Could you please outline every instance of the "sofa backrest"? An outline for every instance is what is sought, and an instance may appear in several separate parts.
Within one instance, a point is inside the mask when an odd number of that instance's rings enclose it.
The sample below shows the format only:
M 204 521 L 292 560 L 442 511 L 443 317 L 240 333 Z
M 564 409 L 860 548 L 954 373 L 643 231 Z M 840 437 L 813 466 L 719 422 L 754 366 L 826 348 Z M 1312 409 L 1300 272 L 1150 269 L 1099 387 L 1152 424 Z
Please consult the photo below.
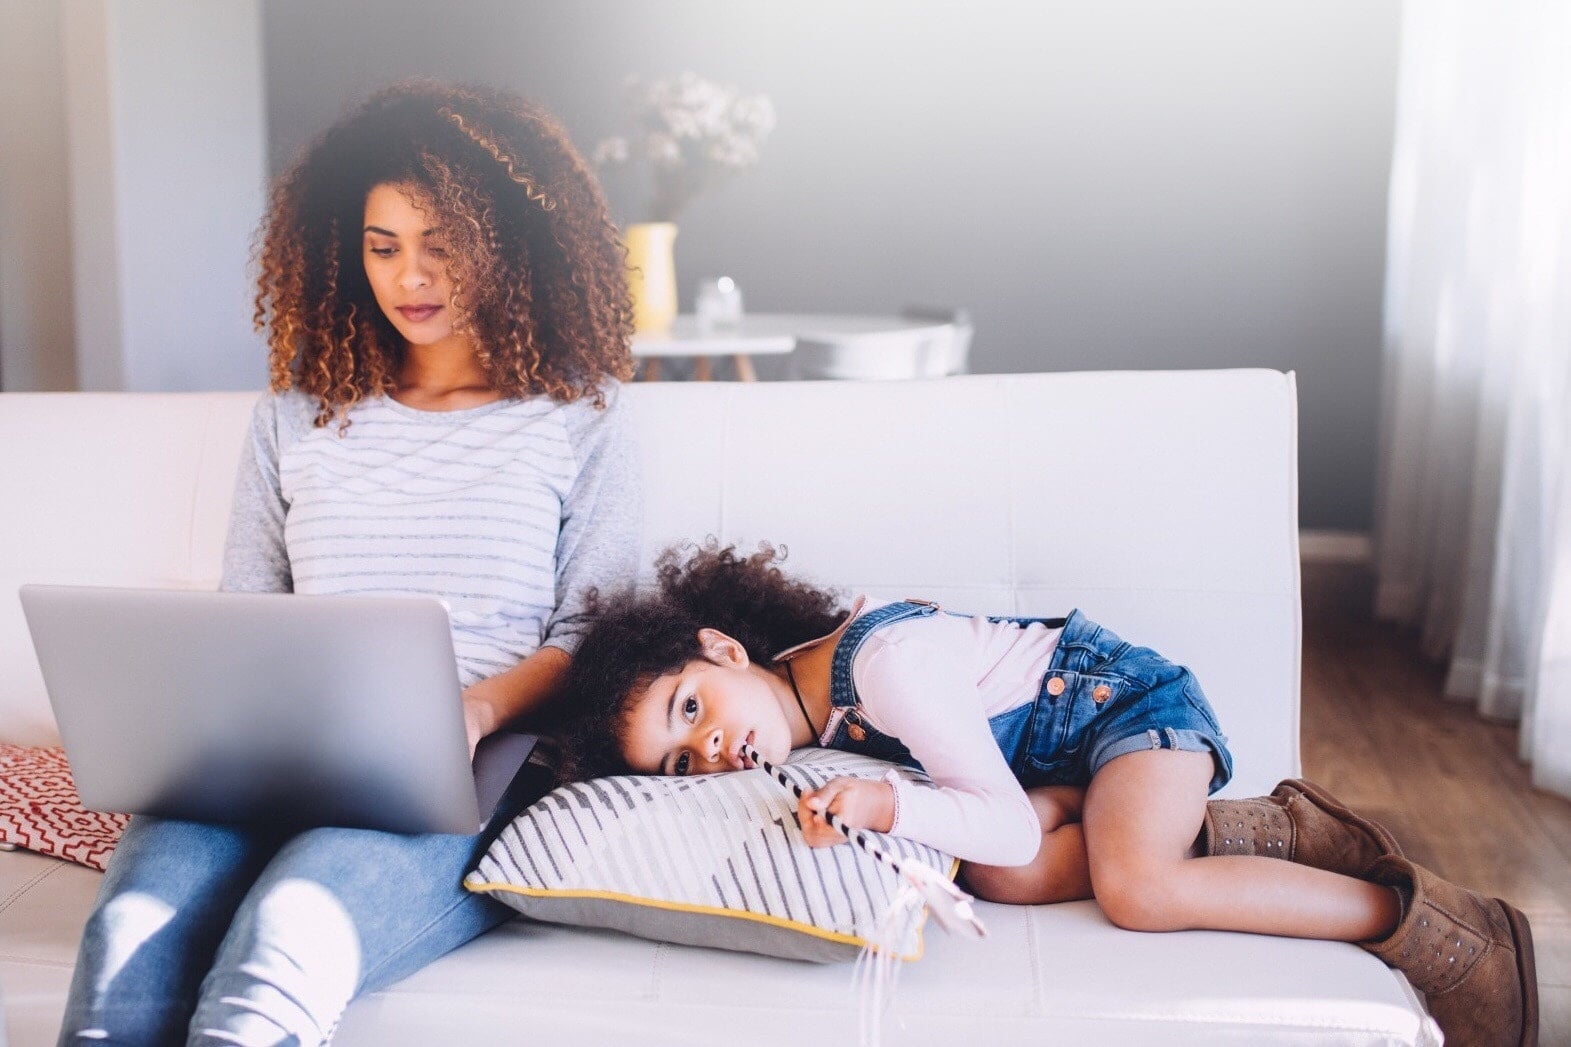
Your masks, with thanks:
M 1238 756 L 1231 795 L 1253 795 L 1298 772 L 1299 614 L 1297 543 L 1295 394 L 1292 375 L 1262 370 L 979 376 L 887 383 L 678 383 L 632 386 L 628 397 L 640 435 L 646 503 L 643 564 L 670 543 L 709 536 L 750 546 L 763 539 L 789 548 L 789 568 L 851 593 L 931 599 L 956 610 L 1057 616 L 1076 606 L 1131 641 L 1153 647 L 1196 670 Z M 234 471 L 255 393 L 205 394 L 3 394 L 0 403 L 0 739 L 43 744 L 57 738 L 15 591 L 24 581 L 211 589 L 217 583 Z

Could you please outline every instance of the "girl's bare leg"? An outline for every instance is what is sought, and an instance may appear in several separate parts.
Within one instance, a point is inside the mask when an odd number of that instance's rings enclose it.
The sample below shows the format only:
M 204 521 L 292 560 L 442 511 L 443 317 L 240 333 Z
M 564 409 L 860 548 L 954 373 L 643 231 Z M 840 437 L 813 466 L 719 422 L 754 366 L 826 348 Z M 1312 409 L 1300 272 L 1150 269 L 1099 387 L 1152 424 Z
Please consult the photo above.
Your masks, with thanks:
M 1083 830 L 1079 823 L 1085 790 L 1068 786 L 1046 786 L 1028 790 L 1027 794 L 1043 826 L 1041 846 L 1033 862 L 1020 866 L 988 866 L 975 863 L 963 863 L 961 878 L 970 891 L 987 900 L 1015 904 L 1038 904 L 1088 899 L 1093 897 Z
M 1269 857 L 1247 856 L 1190 857 L 1190 849 L 1200 830 L 1213 766 L 1210 754 L 1173 750 L 1134 752 L 1112 760 L 1099 771 L 1087 790 L 1083 819 L 1090 878 L 1096 899 L 1110 920 L 1121 928 L 1154 931 L 1202 928 L 1359 942 L 1383 937 L 1395 930 L 1400 906 L 1395 892 L 1379 885 Z

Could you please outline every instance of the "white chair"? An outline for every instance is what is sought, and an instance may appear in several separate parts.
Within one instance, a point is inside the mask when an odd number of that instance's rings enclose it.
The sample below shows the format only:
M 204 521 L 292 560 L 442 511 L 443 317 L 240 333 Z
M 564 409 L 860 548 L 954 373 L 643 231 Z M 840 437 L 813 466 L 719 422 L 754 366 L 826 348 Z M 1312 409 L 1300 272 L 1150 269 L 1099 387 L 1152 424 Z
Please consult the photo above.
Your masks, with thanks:
M 900 315 L 909 327 L 875 331 L 847 332 L 842 334 L 810 333 L 799 335 L 791 360 L 791 377 L 802 379 L 869 380 L 896 380 L 964 373 L 973 328 L 966 310 L 907 308 Z
M 974 331 L 974 327 L 969 310 L 962 308 L 947 309 L 918 306 L 907 306 L 900 312 L 903 319 L 939 322 L 950 326 L 951 334 L 948 340 L 933 340 L 923 364 L 921 377 L 940 377 L 967 373 L 969 352 Z

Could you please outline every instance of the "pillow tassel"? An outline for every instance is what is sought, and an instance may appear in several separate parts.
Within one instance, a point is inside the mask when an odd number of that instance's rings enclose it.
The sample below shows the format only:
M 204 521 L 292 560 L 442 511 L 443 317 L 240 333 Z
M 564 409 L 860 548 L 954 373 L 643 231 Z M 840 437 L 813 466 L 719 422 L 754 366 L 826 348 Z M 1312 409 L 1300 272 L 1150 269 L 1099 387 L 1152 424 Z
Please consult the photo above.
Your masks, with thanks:
M 857 959 L 853 979 L 859 997 L 859 1042 L 862 1047 L 879 1047 L 883 1039 L 883 1020 L 895 998 L 901 966 L 901 951 L 918 929 L 926 908 L 921 891 L 911 879 L 902 876 L 899 890 Z

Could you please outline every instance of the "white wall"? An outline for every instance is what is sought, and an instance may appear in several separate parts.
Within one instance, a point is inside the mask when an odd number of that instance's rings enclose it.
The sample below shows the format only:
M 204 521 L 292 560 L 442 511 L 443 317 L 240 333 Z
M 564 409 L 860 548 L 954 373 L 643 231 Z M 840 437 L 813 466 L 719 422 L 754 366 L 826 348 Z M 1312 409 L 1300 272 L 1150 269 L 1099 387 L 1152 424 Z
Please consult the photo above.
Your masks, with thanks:
M 0 96 L 6 103 L 0 122 L 0 390 L 39 391 L 72 389 L 76 383 L 69 194 L 66 178 L 67 144 L 59 9 L 55 4 L 5 0 L 0 38 Z
M 1399 0 L 875 0 L 754 3 L 731 0 L 457 0 L 438 9 L 416 0 L 268 0 L 264 6 L 273 169 L 359 97 L 402 76 L 426 75 L 512 87 L 552 107 L 584 148 L 614 128 L 626 75 L 664 75 L 687 69 L 773 97 L 780 123 L 758 169 L 698 199 L 682 220 L 676 260 L 685 308 L 698 278 L 727 273 L 738 279 L 752 310 L 891 311 L 908 302 L 970 306 L 977 328 L 971 363 L 980 371 L 1261 366 L 1298 370 L 1302 429 L 1301 493 L 1306 526 L 1363 529 L 1372 520 L 1387 181 L 1393 123 Z M 617 178 L 608 184 L 621 219 L 637 220 L 642 185 Z M 1088 449 L 1088 434 L 1055 432 L 1044 404 L 1043 448 Z
M 85 389 L 172 390 L 261 388 L 267 371 L 260 338 L 251 331 L 249 249 L 264 204 L 266 171 L 260 28 L 257 0 L 194 4 L 173 0 L 65 0 L 62 20 L 76 290 L 75 322 L 80 386 Z

